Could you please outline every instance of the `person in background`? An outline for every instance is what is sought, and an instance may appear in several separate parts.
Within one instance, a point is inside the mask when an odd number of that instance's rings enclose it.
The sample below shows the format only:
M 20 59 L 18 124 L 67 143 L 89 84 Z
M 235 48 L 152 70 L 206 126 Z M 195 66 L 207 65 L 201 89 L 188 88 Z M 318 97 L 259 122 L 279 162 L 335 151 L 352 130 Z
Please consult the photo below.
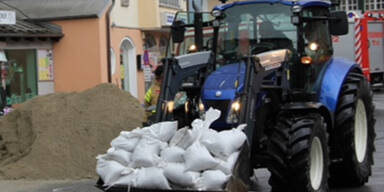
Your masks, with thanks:
M 157 104 L 160 93 L 161 86 L 163 77 L 163 66 L 161 65 L 159 65 L 154 72 L 155 76 L 155 78 L 151 86 L 147 91 L 145 95 L 145 107 L 149 113 L 147 113 L 147 116 L 150 116 L 155 109 Z M 151 110 L 149 110 L 149 108 L 154 108 Z

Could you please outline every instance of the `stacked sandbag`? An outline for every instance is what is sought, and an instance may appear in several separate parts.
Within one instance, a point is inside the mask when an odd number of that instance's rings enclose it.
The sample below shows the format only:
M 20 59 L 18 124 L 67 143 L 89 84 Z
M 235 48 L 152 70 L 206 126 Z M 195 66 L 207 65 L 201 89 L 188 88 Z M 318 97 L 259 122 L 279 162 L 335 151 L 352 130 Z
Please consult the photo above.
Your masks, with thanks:
M 240 153 L 240 149 L 246 140 L 246 136 L 243 132 L 243 125 L 233 129 L 219 132 L 209 128 L 212 122 L 220 117 L 220 110 L 209 109 L 205 115 L 205 120 L 197 119 L 193 121 L 191 129 L 187 127 L 177 130 L 177 122 L 162 122 L 143 128 L 137 128 L 129 132 L 125 131 L 121 132 L 120 135 L 111 142 L 111 147 L 106 154 L 97 156 L 97 166 L 96 170 L 107 188 L 116 185 L 128 185 L 133 187 L 149 189 L 182 189 L 205 190 L 222 190 L 229 179 Z

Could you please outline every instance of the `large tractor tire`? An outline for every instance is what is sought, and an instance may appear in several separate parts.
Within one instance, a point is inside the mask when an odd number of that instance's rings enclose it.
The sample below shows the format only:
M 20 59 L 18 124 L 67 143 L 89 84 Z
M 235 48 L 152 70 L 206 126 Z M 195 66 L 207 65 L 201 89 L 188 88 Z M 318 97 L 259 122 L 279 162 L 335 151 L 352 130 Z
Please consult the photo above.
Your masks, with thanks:
M 271 174 L 269 181 L 273 192 L 324 192 L 328 191 L 328 179 L 329 175 L 328 170 L 329 162 L 328 135 L 326 129 L 326 124 L 322 116 L 318 114 L 307 114 L 303 115 L 284 115 L 280 116 L 269 137 L 269 151 L 271 159 L 269 167 Z
M 331 148 L 336 150 L 338 149 L 337 153 L 339 153 L 342 160 L 335 163 L 330 166 L 331 176 L 330 183 L 335 186 L 349 186 L 351 187 L 364 185 L 371 174 L 371 167 L 373 164 L 373 158 L 375 134 L 374 126 L 375 122 L 374 115 L 374 107 L 372 103 L 373 94 L 368 81 L 364 77 L 363 75 L 355 71 L 351 71 L 344 82 L 342 88 L 338 101 L 335 119 L 335 129 L 331 136 L 336 140 Z

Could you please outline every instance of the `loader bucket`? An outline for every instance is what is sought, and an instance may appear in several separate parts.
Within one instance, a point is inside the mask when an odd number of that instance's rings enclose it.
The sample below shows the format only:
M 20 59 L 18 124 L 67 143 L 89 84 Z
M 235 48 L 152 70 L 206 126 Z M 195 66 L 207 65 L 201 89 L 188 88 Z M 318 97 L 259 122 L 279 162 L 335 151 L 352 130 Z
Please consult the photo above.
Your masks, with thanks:
M 213 190 L 209 191 L 209 190 L 203 192 L 247 192 L 249 187 L 248 187 L 251 169 L 250 166 L 250 156 L 248 142 L 246 141 L 243 145 L 238 159 L 233 170 L 232 175 L 226 185 L 225 190 L 218 191 Z M 149 189 L 137 188 L 126 185 L 117 185 L 110 187 L 105 187 L 103 182 L 100 177 L 96 184 L 96 188 L 97 187 L 105 192 L 163 192 L 202 192 L 197 190 L 183 189 L 162 190 L 158 189 Z

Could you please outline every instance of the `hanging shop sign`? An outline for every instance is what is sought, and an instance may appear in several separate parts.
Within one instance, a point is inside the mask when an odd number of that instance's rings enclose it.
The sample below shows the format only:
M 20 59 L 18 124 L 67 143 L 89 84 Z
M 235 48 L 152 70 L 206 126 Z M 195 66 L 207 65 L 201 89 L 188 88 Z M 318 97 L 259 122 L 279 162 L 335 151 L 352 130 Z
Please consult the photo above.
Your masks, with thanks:
M 16 16 L 15 11 L 9 11 L 1 10 L 0 13 L 0 25 L 15 25 L 16 23 Z
M 39 81 L 51 81 L 54 79 L 53 70 L 53 55 L 51 50 L 38 50 L 38 67 Z

